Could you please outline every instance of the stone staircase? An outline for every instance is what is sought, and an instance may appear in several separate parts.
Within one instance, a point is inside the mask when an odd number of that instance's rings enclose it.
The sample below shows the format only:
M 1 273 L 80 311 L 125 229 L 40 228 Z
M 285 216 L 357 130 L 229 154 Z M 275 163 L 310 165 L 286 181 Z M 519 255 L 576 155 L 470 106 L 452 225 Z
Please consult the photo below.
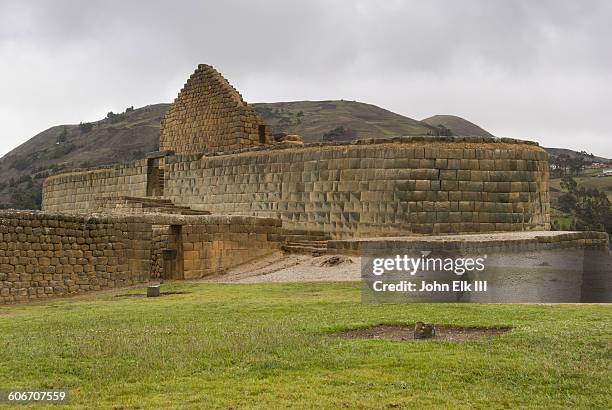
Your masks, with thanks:
M 98 198 L 98 211 L 104 212 L 127 214 L 157 213 L 179 215 L 210 215 L 210 211 L 202 211 L 194 210 L 188 207 L 175 205 L 169 200 L 156 197 L 134 197 L 123 196 L 119 197 Z
M 328 248 L 327 244 L 331 237 L 329 234 L 323 232 L 294 230 L 285 230 L 276 237 L 269 239 L 278 241 L 282 243 L 281 248 L 285 253 L 303 254 L 307 254 L 315 256 L 319 256 L 328 253 Z

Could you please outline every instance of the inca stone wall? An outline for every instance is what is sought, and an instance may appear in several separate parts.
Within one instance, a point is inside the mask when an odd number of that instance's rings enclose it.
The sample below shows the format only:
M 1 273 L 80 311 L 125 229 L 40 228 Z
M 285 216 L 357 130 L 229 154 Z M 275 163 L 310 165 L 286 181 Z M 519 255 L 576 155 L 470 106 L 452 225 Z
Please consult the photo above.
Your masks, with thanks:
M 268 219 L 257 219 L 235 216 L 228 218 L 220 218 L 226 222 L 207 225 L 203 227 L 195 225 L 184 226 L 182 231 L 184 259 L 184 279 L 199 278 L 213 274 L 222 274 L 229 268 L 255 260 L 279 250 L 279 244 L 268 241 L 268 234 L 275 234 L 280 226 L 280 221 Z
M 135 218 L 71 216 L 38 212 L 2 211 L 0 215 L 0 303 L 12 303 L 97 290 L 127 286 L 148 280 L 150 267 L 150 246 L 151 239 L 150 226 Z
M 179 229 L 175 226 L 154 226 L 152 265 L 152 277 L 168 279 L 194 279 L 216 274 L 222 274 L 228 269 L 257 259 L 279 250 L 279 242 L 269 239 L 279 236 L 281 225 L 281 221 L 277 219 L 211 215 L 202 218 L 199 224 L 184 225 Z M 177 258 L 181 258 L 182 253 L 181 268 L 183 273 L 179 273 L 172 267 L 168 268 L 168 262 L 172 263 Z M 167 252 L 168 248 L 179 252 Z
M 165 166 L 165 198 L 175 204 L 220 214 L 255 215 L 282 219 L 285 228 L 329 232 L 337 237 L 479 232 L 549 229 L 548 163 L 546 152 L 535 144 L 508 139 L 445 137 L 406 137 L 382 140 L 362 140 L 357 143 L 313 144 L 297 147 L 277 146 L 245 149 L 230 153 L 167 156 Z M 93 212 L 99 209 L 100 198 L 109 195 L 145 196 L 147 174 L 144 160 L 131 165 L 96 171 L 55 175 L 44 182 L 43 209 L 50 211 L 75 212 Z
M 147 193 L 147 160 L 140 160 L 130 164 L 98 169 L 69 172 L 52 176 L 46 179 L 43 186 L 43 210 L 50 212 L 95 212 L 100 205 L 99 198 L 103 197 L 122 196 L 145 197 Z
M 258 149 L 223 155 L 167 157 L 165 196 L 176 204 L 218 213 L 256 215 L 282 218 L 284 228 L 329 232 L 337 237 L 476 232 L 513 231 L 549 228 L 548 168 L 547 155 L 537 144 L 507 139 L 443 137 L 415 137 L 342 144 L 311 144 L 300 148 Z
M 181 153 L 196 153 L 235 150 L 241 148 L 269 142 L 269 133 L 262 119 L 242 98 L 240 94 L 232 87 L 224 77 L 211 66 L 201 64 L 187 82 L 162 120 L 160 142 L 160 150 Z
M 126 216 L 110 215 L 96 216 L 56 214 L 32 211 L 0 211 L 0 304 L 23 302 L 39 299 L 128 286 L 157 278 L 180 279 L 200 278 L 212 274 L 219 274 L 230 268 L 279 250 L 279 242 L 268 239 L 278 236 L 281 224 L 280 220 L 239 216 L 186 216 L 155 214 Z M 166 276 L 164 269 L 171 268 L 177 276 Z M 164 261 L 163 254 L 170 254 L 175 256 Z M 172 237 L 173 232 L 180 233 Z

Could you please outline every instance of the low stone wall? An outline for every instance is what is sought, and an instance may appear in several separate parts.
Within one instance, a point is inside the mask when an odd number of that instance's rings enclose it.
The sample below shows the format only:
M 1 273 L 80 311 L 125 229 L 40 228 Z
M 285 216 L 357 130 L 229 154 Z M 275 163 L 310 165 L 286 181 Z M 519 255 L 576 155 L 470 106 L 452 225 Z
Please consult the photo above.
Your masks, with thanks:
M 212 223 L 204 226 L 192 225 L 183 227 L 184 279 L 198 278 L 214 274 L 222 274 L 228 269 L 257 259 L 270 254 L 280 249 L 278 243 L 268 241 L 268 234 L 277 234 L 280 227 L 280 221 L 271 219 L 259 219 L 238 217 L 222 218 L 222 223 Z
M 279 243 L 268 239 L 279 234 L 281 222 L 276 219 L 234 216 L 186 216 L 155 214 L 146 214 L 129 216 L 107 215 L 57 214 L 29 211 L 0 211 L 0 304 L 21 302 L 98 290 L 124 287 L 158 278 L 179 279 L 191 279 L 222 273 L 229 268 L 271 253 L 279 249 Z M 164 271 L 169 265 L 177 276 L 166 275 Z M 176 255 L 169 261 L 164 260 L 163 253 Z
M 222 216 L 212 215 L 197 218 L 198 223 L 190 222 L 188 218 L 178 230 L 175 220 L 174 225 L 154 225 L 154 234 L 152 276 L 169 279 L 194 279 L 216 274 L 222 274 L 228 269 L 257 259 L 270 254 L 280 249 L 280 242 L 270 239 L 279 235 L 281 227 L 281 221 L 274 219 L 233 216 Z M 182 274 L 173 277 L 176 273 L 167 272 L 163 253 L 169 249 L 176 250 L 178 255 L 172 257 L 182 258 Z
M 480 232 L 549 229 L 548 156 L 537 144 L 507 139 L 443 137 L 407 137 L 382 140 L 367 140 L 343 144 L 310 144 L 303 147 L 255 149 L 223 154 L 173 156 L 167 158 L 165 196 L 176 204 L 218 213 L 252 215 L 281 218 L 285 228 L 327 232 L 337 237 Z
M 90 217 L 82 215 L 61 215 L 36 212 L 2 211 L 0 215 L 0 303 L 12 303 L 97 290 L 127 286 L 148 280 L 150 265 L 151 234 L 149 225 L 138 219 L 127 217 Z
M 408 250 L 421 251 L 440 251 L 493 253 L 512 252 L 516 253 L 560 249 L 597 249 L 608 252 L 609 238 L 605 232 L 596 232 L 592 231 L 580 232 L 545 231 L 524 232 L 483 234 L 424 236 L 410 236 L 398 238 L 369 238 L 334 240 L 328 242 L 329 252 L 341 254 L 359 256 L 370 253 L 391 253 Z
M 407 301 L 437 302 L 516 303 L 612 303 L 612 257 L 609 247 L 608 234 L 601 232 L 530 231 L 523 232 L 462 235 L 418 236 L 397 238 L 365 238 L 331 241 L 328 245 L 330 252 L 361 256 L 362 278 L 368 290 L 361 296 L 364 302 L 403 303 Z M 434 291 L 430 292 L 396 292 L 384 293 L 372 291 L 374 283 L 380 280 L 399 281 L 406 279 L 413 283 L 416 290 L 427 284 L 446 284 L 451 286 L 457 279 L 471 284 L 472 288 Z M 397 269 L 401 276 L 386 275 L 382 272 L 375 273 L 373 269 L 374 260 L 382 258 L 405 258 L 418 259 L 420 263 L 407 266 L 418 266 L 410 273 Z M 486 292 L 476 289 L 476 283 L 485 283 Z
M 51 176 L 45 180 L 43 187 L 43 210 L 49 212 L 74 212 L 78 213 L 93 212 L 99 207 L 98 197 L 122 196 L 145 197 L 147 193 L 147 160 L 140 160 L 129 164 L 119 165 L 112 167 L 70 172 Z

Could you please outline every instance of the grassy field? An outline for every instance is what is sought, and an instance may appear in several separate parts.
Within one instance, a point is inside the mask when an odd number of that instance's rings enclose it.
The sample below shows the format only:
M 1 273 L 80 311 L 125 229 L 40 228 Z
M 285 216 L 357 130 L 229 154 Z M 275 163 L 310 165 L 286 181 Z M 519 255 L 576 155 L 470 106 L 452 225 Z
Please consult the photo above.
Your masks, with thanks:
M 550 216 L 552 221 L 556 221 L 559 227 L 559 230 L 572 230 L 572 224 L 575 220 L 575 218 L 572 214 L 564 212 L 551 206 Z
M 0 388 L 65 388 L 70 391 L 72 408 L 399 408 L 407 407 L 472 408 L 538 407 L 545 408 L 612 408 L 610 389 L 612 382 L 612 308 L 599 305 L 483 305 L 467 304 L 361 305 L 358 283 L 339 284 L 276 284 L 252 285 L 190 284 L 164 285 L 165 289 L 191 292 L 154 299 L 115 296 L 119 293 L 108 293 L 32 305 L 0 306 Z M 331 332 L 378 324 L 411 324 L 418 320 L 458 326 L 513 326 L 512 332 L 493 339 L 457 344 L 446 342 L 397 342 L 381 340 L 348 340 L 331 337 Z

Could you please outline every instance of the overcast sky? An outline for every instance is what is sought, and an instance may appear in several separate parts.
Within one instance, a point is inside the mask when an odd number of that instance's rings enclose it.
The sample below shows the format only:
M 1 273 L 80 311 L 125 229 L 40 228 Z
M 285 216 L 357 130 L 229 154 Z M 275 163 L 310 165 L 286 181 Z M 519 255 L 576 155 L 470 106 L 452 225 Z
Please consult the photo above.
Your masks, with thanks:
M 171 101 L 199 62 L 214 65 L 250 102 L 344 99 L 368 102 L 417 120 L 436 114 L 452 114 L 464 117 L 497 135 L 536 140 L 545 146 L 582 149 L 612 158 L 612 1 L 463 0 L 431 1 L 336 1 L 332 0 L 226 1 L 164 1 L 0 0 L 0 156 L 52 125 L 99 120 L 109 111 L 123 111 L 126 107 Z

